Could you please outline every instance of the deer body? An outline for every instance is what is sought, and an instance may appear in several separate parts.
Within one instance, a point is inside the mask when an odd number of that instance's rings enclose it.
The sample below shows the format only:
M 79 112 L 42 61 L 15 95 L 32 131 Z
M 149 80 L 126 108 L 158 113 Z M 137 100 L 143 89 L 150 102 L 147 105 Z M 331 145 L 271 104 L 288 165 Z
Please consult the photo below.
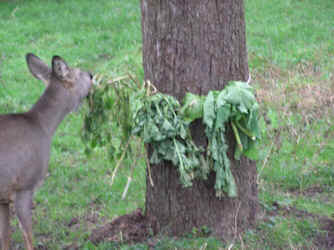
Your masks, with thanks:
M 9 204 L 13 202 L 20 223 L 24 238 L 26 249 L 33 250 L 32 235 L 32 216 L 31 211 L 33 194 L 37 187 L 41 184 L 47 173 L 50 151 L 52 137 L 58 126 L 67 114 L 78 107 L 79 103 L 88 93 L 92 83 L 92 77 L 89 73 L 76 69 L 69 68 L 65 62 L 58 56 L 53 57 L 52 64 L 52 68 L 50 68 L 37 57 L 31 54 L 27 54 L 27 60 L 28 66 L 32 74 L 37 78 L 43 81 L 47 86 L 43 94 L 34 106 L 27 112 L 19 114 L 10 114 L 0 115 L 0 230 L 1 246 L 3 250 L 9 249 L 10 236 L 9 219 Z

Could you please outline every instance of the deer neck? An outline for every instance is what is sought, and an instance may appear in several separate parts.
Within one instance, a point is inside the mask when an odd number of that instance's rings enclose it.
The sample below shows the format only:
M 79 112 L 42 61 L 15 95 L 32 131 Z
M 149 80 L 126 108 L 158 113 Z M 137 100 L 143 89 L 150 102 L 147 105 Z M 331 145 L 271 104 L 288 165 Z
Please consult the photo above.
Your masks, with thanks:
M 69 103 L 68 99 L 70 98 L 68 91 L 63 87 L 59 84 L 50 84 L 46 89 L 43 94 L 37 102 L 31 109 L 28 113 L 30 115 L 39 123 L 41 127 L 46 134 L 51 137 L 55 132 L 57 128 L 64 118 L 71 110 L 68 104 Z

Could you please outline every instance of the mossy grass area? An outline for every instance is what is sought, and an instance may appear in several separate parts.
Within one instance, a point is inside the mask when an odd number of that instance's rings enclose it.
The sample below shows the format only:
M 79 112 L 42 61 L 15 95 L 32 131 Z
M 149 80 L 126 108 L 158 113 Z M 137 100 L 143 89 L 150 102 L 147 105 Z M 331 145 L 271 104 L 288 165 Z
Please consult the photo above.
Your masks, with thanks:
M 85 146 L 81 139 L 84 117 L 88 110 L 86 103 L 78 113 L 71 114 L 64 120 L 54 137 L 48 177 L 36 194 L 34 202 L 34 228 L 35 245 L 45 249 L 149 249 L 153 246 L 157 249 L 332 249 L 334 245 L 334 95 L 334 2 L 330 0 L 306 0 L 302 1 L 282 0 L 245 0 L 247 29 L 247 41 L 250 71 L 260 109 L 260 131 L 262 138 L 259 157 L 257 161 L 259 198 L 262 210 L 259 214 L 257 225 L 231 242 L 222 242 L 206 235 L 210 230 L 206 228 L 195 228 L 180 238 L 168 238 L 160 234 L 146 242 L 131 245 L 124 243 L 101 243 L 95 246 L 88 239 L 92 230 L 118 216 L 132 212 L 137 208 L 144 208 L 145 196 L 145 160 L 143 146 L 137 141 L 133 142 L 139 152 L 136 167 L 132 168 L 133 163 L 129 158 L 123 161 L 111 186 L 112 175 L 118 159 L 110 159 L 108 150 L 98 149 L 86 157 Z M 44 86 L 30 75 L 25 64 L 25 54 L 31 51 L 46 61 L 56 54 L 63 57 L 71 64 L 114 79 L 131 73 L 140 81 L 143 77 L 141 53 L 141 28 L 140 5 L 138 0 L 62 1 L 17 0 L 13 1 L 0 1 L 0 113 L 27 111 L 42 93 Z M 22 249 L 23 241 L 17 220 L 12 221 L 13 240 L 12 245 L 14 249 Z M 126 196 L 122 196 L 130 175 L 134 176 Z M 120 128 L 114 124 L 110 124 L 111 133 L 116 136 Z M 120 143 L 122 139 L 115 137 L 115 143 Z

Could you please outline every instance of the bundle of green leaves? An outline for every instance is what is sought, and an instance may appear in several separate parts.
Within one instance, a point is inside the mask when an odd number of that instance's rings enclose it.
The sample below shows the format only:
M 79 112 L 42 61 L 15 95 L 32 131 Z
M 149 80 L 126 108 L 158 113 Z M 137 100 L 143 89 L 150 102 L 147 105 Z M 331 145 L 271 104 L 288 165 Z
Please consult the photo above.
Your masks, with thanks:
M 186 94 L 181 105 L 174 97 L 157 92 L 153 85 L 145 82 L 143 85 L 126 83 L 119 81 L 110 88 L 105 85 L 97 87 L 91 96 L 90 109 L 85 119 L 84 140 L 87 146 L 106 145 L 106 139 L 112 144 L 112 140 L 107 132 L 100 131 L 108 128 L 102 124 L 111 124 L 113 120 L 122 131 L 123 141 L 128 141 L 133 135 L 141 138 L 145 144 L 150 144 L 152 149 L 150 160 L 151 164 L 158 164 L 164 161 L 169 161 L 178 168 L 181 183 L 186 187 L 192 185 L 192 181 L 196 178 L 207 179 L 208 174 L 213 170 L 216 174 L 215 188 L 217 197 L 229 196 L 227 197 L 237 197 L 237 188 L 230 167 L 230 160 L 227 155 L 228 145 L 225 138 L 226 128 L 230 123 L 237 142 L 234 156 L 237 160 L 243 154 L 251 158 L 254 157 L 254 143 L 260 136 L 258 124 L 258 105 L 251 88 L 246 82 L 231 82 L 221 91 L 210 91 L 207 96 L 200 96 L 189 93 Z M 208 141 L 207 149 L 196 146 L 191 137 L 189 126 L 195 119 L 202 119 Z M 111 152 L 115 152 L 115 147 L 111 145 Z M 95 121 L 100 124 L 94 125 Z M 89 144 L 88 141 L 95 142 Z

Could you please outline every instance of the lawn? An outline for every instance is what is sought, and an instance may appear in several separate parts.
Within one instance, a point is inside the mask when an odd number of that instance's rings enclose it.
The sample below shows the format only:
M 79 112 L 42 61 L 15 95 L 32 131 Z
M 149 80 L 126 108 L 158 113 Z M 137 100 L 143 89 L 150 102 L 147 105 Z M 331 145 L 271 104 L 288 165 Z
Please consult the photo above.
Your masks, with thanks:
M 154 239 L 155 249 L 254 249 L 330 249 L 334 235 L 334 83 L 334 2 L 330 0 L 272 0 L 246 0 L 247 41 L 252 82 L 261 105 L 263 139 L 260 144 L 261 152 L 257 163 L 259 196 L 262 209 L 255 227 L 246 232 L 233 242 L 221 242 L 213 238 L 204 238 L 196 229 L 179 239 L 160 236 Z M 142 79 L 140 8 L 138 0 L 60 1 L 0 1 L 0 113 L 28 110 L 41 94 L 44 86 L 30 75 L 25 64 L 25 53 L 32 52 L 48 62 L 55 53 L 65 58 L 69 64 L 111 77 L 118 77 L 130 72 Z M 131 246 L 104 243 L 94 246 L 88 240 L 91 230 L 120 215 L 128 213 L 139 207 L 144 209 L 145 189 L 145 178 L 144 159 L 140 160 L 134 171 L 134 177 L 126 197 L 121 199 L 130 171 L 130 162 L 125 162 L 120 169 L 111 187 L 111 178 L 115 162 L 108 160 L 108 151 L 97 150 L 88 156 L 85 155 L 85 147 L 80 137 L 83 123 L 83 117 L 88 108 L 84 105 L 81 110 L 68 116 L 59 127 L 53 141 L 48 179 L 35 195 L 34 222 L 33 228 L 36 245 L 43 249 L 111 249 L 117 247 L 123 249 L 148 249 L 149 242 Z M 12 220 L 13 249 L 22 249 L 23 241 L 17 220 Z

